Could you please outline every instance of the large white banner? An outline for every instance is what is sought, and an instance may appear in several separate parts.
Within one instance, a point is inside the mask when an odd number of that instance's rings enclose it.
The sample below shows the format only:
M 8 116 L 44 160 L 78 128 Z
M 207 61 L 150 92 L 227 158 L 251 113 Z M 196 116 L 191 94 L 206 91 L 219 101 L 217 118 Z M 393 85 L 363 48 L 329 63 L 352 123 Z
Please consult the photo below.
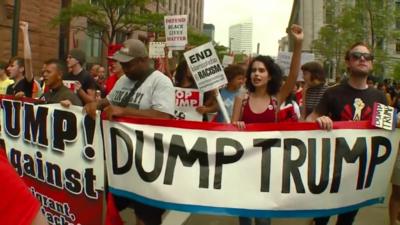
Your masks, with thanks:
M 211 42 L 209 42 L 191 50 L 184 53 L 185 58 L 188 65 L 196 83 L 200 91 L 204 92 L 219 88 L 227 83 L 227 79 L 224 72 L 222 65 L 221 65 L 217 54 Z
M 335 123 L 336 130 L 322 132 L 315 123 L 295 124 L 249 125 L 247 131 L 237 131 L 231 125 L 209 124 L 179 121 L 174 122 L 133 120 L 119 120 L 119 123 L 104 121 L 104 129 L 107 165 L 110 189 L 115 194 L 137 200 L 154 206 L 182 211 L 262 217 L 309 217 L 329 215 L 344 212 L 383 201 L 389 182 L 390 176 L 397 154 L 399 139 L 398 131 L 393 132 L 370 128 L 367 123 L 357 122 Z
M 104 158 L 99 115 L 96 121 L 82 114 L 82 107 L 72 106 L 68 109 L 62 107 L 58 104 L 36 105 L 32 103 L 8 99 L 2 99 L 2 121 L 0 141 L 5 145 L 1 146 L 0 154 L 6 154 L 10 163 L 29 187 L 30 192 L 42 203 L 42 212 L 50 224 L 79 224 L 96 225 L 101 224 L 104 198 Z

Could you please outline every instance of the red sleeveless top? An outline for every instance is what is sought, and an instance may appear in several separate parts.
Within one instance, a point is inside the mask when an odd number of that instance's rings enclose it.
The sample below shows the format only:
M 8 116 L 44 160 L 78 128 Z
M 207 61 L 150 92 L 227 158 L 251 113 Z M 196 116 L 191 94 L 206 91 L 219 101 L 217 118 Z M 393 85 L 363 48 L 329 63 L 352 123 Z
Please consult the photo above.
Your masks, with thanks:
M 265 111 L 261 113 L 255 113 L 251 110 L 248 99 L 245 102 L 244 107 L 243 105 L 242 120 L 246 123 L 269 123 L 276 122 L 276 113 L 277 101 L 275 98 L 271 98 L 271 100 Z

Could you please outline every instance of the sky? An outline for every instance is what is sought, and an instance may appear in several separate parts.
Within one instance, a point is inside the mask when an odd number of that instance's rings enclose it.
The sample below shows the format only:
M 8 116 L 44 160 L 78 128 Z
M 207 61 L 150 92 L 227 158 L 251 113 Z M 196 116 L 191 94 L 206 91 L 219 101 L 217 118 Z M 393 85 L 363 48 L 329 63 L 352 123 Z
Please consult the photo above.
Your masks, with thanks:
M 272 56 L 276 56 L 278 53 L 278 42 L 282 37 L 286 36 L 286 30 L 289 20 L 293 3 L 293 0 L 204 0 L 204 23 L 212 23 L 215 27 L 215 41 L 225 46 L 229 47 L 229 27 L 232 25 L 251 20 L 253 21 L 253 52 L 256 52 L 257 47 L 257 43 L 260 43 L 260 54 L 264 54 Z

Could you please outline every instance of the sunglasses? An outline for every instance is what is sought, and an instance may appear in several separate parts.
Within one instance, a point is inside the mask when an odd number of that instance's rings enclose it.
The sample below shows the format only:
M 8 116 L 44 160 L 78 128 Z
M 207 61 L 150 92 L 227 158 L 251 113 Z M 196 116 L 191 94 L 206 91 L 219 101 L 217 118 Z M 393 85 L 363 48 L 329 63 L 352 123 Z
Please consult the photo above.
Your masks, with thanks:
M 353 52 L 351 52 L 350 55 L 351 58 L 357 60 L 361 59 L 362 56 L 365 60 L 370 61 L 374 59 L 374 58 L 373 54 L 369 53 Z

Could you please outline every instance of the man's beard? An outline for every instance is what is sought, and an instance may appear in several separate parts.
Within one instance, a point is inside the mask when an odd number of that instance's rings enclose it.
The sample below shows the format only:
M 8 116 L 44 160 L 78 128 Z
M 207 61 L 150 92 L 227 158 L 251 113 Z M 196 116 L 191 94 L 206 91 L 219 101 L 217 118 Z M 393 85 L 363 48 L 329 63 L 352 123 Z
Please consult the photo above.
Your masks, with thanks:
M 350 69 L 350 71 L 349 71 L 351 75 L 352 76 L 361 78 L 365 78 L 369 76 L 371 72 L 371 70 L 367 71 L 365 71 L 357 69 Z

